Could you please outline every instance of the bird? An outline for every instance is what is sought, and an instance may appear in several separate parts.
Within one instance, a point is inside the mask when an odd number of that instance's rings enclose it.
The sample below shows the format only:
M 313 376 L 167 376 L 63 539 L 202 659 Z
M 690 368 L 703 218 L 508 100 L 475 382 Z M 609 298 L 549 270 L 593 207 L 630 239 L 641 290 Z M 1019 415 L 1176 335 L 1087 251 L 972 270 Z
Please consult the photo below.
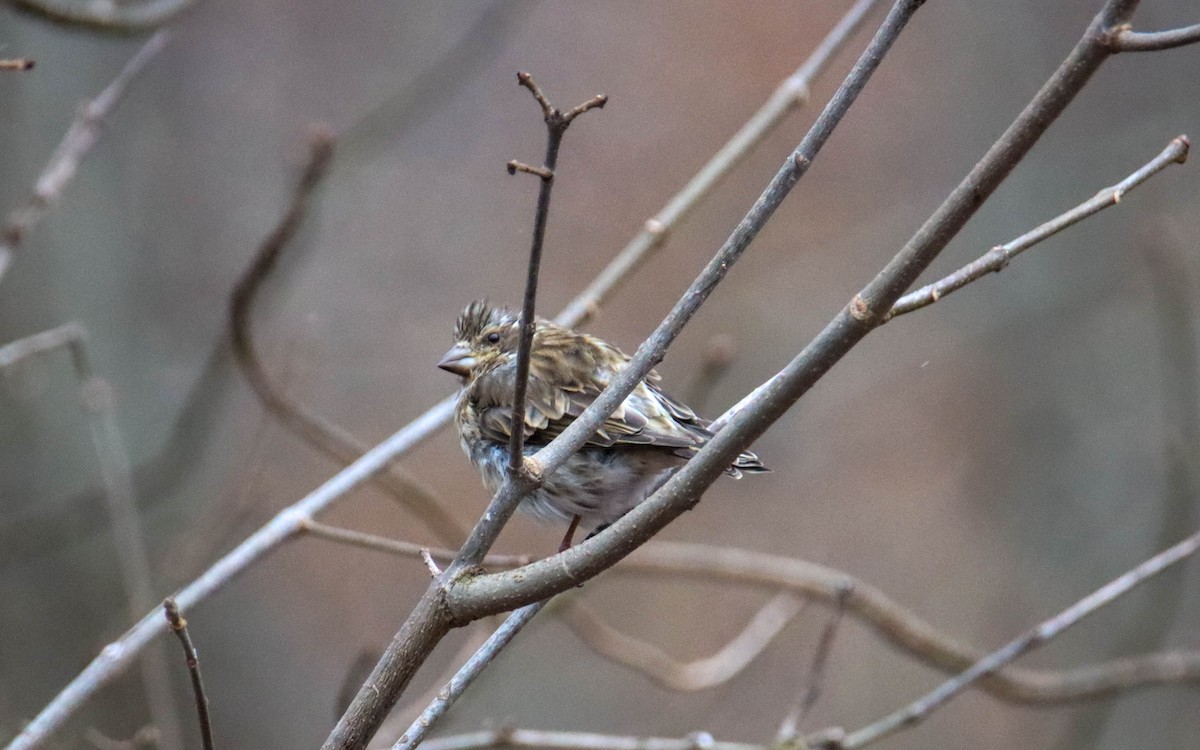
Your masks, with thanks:
M 569 549 L 578 526 L 597 534 L 649 496 L 714 436 L 708 422 L 662 389 L 660 376 L 652 370 L 585 444 L 518 505 L 519 510 L 543 521 L 569 524 L 559 550 Z M 494 495 L 505 481 L 509 458 L 520 330 L 518 314 L 477 299 L 460 312 L 454 328 L 454 344 L 436 366 L 459 377 L 462 387 L 456 399 L 454 419 L 462 448 L 479 473 L 488 492 Z M 525 456 L 548 444 L 579 416 L 629 362 L 631 357 L 602 339 L 535 317 L 523 424 Z M 724 473 L 737 479 L 748 473 L 769 471 L 753 452 L 742 452 Z

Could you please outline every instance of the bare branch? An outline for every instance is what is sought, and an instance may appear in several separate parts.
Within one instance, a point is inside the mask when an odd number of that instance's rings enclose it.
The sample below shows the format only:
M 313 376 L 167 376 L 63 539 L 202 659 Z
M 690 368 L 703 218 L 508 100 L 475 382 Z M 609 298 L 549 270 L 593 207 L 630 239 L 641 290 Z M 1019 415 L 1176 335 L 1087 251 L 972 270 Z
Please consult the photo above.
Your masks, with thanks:
M 189 8 L 196 0 L 134 0 L 130 2 L 92 2 L 76 0 L 13 0 L 18 7 L 37 14 L 55 22 L 82 26 L 117 32 L 134 32 L 157 28 Z
M 1005 244 L 993 248 L 976 260 L 944 278 L 905 295 L 895 303 L 885 317 L 885 321 L 935 303 L 951 293 L 988 274 L 1003 270 L 1012 259 L 1022 252 L 1065 229 L 1107 208 L 1118 205 L 1124 196 L 1150 178 L 1172 164 L 1182 164 L 1186 161 L 1190 144 L 1186 136 L 1182 135 L 1177 137 L 1155 158 L 1117 184 L 1104 189 L 1085 202 Z
M 1140 52 L 1165 50 L 1188 45 L 1200 42 L 1200 23 L 1195 25 L 1157 32 L 1136 32 L 1127 26 L 1116 31 L 1111 38 L 1111 42 L 1116 52 Z
M 800 68 L 781 83 L 763 105 L 664 207 L 644 224 L 643 230 L 631 240 L 586 289 L 567 305 L 555 320 L 566 327 L 574 327 L 590 318 L 612 291 L 666 243 L 673 231 L 733 168 L 742 162 L 751 151 L 790 114 L 809 101 L 811 83 L 825 68 L 862 24 L 868 14 L 881 0 L 858 0 L 830 31 Z
M 27 58 L 16 58 L 14 59 L 0 59 L 0 70 L 21 71 L 26 71 L 32 69 L 35 65 L 35 60 Z
M 140 518 L 138 514 L 130 460 L 117 420 L 111 383 L 93 371 L 88 349 L 86 331 L 77 323 L 68 324 L 13 342 L 0 348 L 0 372 L 27 358 L 51 353 L 63 349 L 69 352 L 99 469 L 105 506 L 111 522 L 114 548 L 127 597 L 126 607 L 132 619 L 153 605 L 154 598 L 151 568 Z M 141 659 L 141 675 L 152 720 L 165 747 L 174 748 L 182 746 L 180 721 L 170 690 L 170 674 L 163 652 L 154 648 Z
M 308 137 L 308 157 L 281 220 L 258 247 L 253 260 L 240 277 L 230 297 L 229 332 L 235 359 L 252 389 L 267 411 L 292 432 L 320 451 L 342 464 L 352 463 L 366 452 L 370 447 L 348 431 L 317 414 L 275 382 L 265 368 L 255 346 L 251 320 L 260 290 L 276 268 L 283 253 L 290 245 L 309 213 L 313 195 L 327 174 L 334 153 L 335 139 L 332 130 L 322 124 L 311 128 Z M 372 478 L 373 482 L 404 504 L 446 544 L 457 544 L 465 535 L 465 530 L 425 484 L 394 465 Z
M 153 35 L 125 65 L 109 85 L 92 100 L 81 105 L 77 115 L 37 180 L 32 194 L 24 205 L 13 212 L 0 232 L 0 282 L 4 277 L 13 255 L 19 248 L 24 238 L 36 225 L 74 176 L 81 161 L 98 140 L 101 125 L 118 101 L 131 81 L 164 46 L 168 38 L 164 31 Z
M 519 84 L 529 90 L 542 109 L 547 130 L 546 151 L 542 167 L 537 169 L 512 160 L 508 164 L 509 174 L 521 171 L 539 176 L 541 180 L 536 208 L 523 305 L 519 323 L 520 331 L 517 353 L 512 419 L 513 426 L 509 447 L 509 475 L 513 478 L 526 472 L 523 444 L 527 385 L 533 337 L 536 325 L 535 308 L 540 266 L 555 169 L 563 136 L 574 118 L 590 109 L 603 107 L 608 98 L 601 95 L 564 113 L 551 105 L 529 73 L 519 72 L 517 76 Z M 466 557 L 469 563 L 477 562 Z M 482 558 L 485 550 L 477 555 Z
M 197 712 L 203 746 L 205 750 L 213 750 L 214 747 L 208 701 L 203 684 L 197 655 L 188 632 L 186 620 L 182 616 L 174 599 L 167 598 L 163 603 L 166 618 L 170 628 L 180 640 L 191 681 Z
M 315 537 L 409 558 L 421 559 L 427 551 L 431 560 L 445 564 L 452 562 L 456 553 L 452 550 L 428 548 L 420 545 L 371 534 L 342 528 L 307 520 L 303 525 L 302 531 Z M 509 568 L 527 564 L 536 558 L 528 555 L 510 555 L 490 554 L 481 563 L 492 567 Z
M 780 593 L 759 610 L 741 632 L 715 653 L 707 657 L 688 662 L 680 662 L 657 647 L 621 632 L 607 623 L 579 601 L 571 600 L 559 614 L 576 635 L 593 650 L 612 661 L 639 672 L 664 687 L 683 692 L 703 691 L 722 685 L 737 676 L 759 656 L 803 609 L 803 602 L 790 593 Z
M 977 662 L 961 674 L 947 681 L 921 699 L 869 726 L 848 735 L 837 746 L 846 750 L 863 747 L 902 729 L 912 727 L 978 680 L 993 673 L 1028 652 L 1044 644 L 1093 613 L 1169 567 L 1189 558 L 1200 548 L 1200 531 L 1135 567 L 1053 617 L 1045 621 Z
M 428 732 L 446 713 L 449 709 L 482 672 L 511 641 L 514 636 L 547 604 L 547 600 L 529 605 L 513 612 L 500 627 L 461 668 L 393 746 L 393 750 L 414 750 L 422 741 Z
M 683 739 L 621 736 L 573 732 L 499 728 L 500 729 L 444 737 L 427 741 L 421 746 L 427 750 L 492 750 L 496 748 L 513 748 L 533 750 L 764 750 L 763 746 L 742 743 L 718 742 L 706 733 L 700 732 Z
M 851 592 L 851 588 L 847 587 L 841 590 L 832 614 L 822 631 L 811 664 L 796 702 L 783 721 L 776 737 L 776 744 L 794 743 L 799 735 L 799 730 L 808 714 L 819 699 L 826 665 L 844 612 L 846 600 Z

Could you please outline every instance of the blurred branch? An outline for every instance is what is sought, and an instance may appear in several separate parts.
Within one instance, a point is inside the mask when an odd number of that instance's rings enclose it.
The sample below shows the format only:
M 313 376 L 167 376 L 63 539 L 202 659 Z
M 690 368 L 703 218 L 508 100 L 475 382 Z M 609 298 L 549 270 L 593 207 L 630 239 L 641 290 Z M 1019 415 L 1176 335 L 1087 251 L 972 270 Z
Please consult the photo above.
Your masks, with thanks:
M 718 742 L 705 732 L 699 732 L 682 739 L 620 736 L 577 732 L 566 732 L 505 728 L 453 735 L 427 741 L 421 746 L 426 750 L 494 750 L 500 748 L 510 748 L 534 750 L 763 750 L 762 746 L 742 743 Z
M 81 161 L 98 140 L 101 125 L 121 97 L 129 83 L 164 46 L 168 38 L 164 31 L 153 35 L 125 65 L 109 85 L 92 100 L 81 105 L 74 120 L 35 183 L 34 191 L 25 204 L 10 214 L 4 227 L 0 231 L 0 282 L 4 277 L 13 255 L 19 248 L 24 238 L 37 224 L 74 176 Z
M 69 323 L 62 326 L 12 342 L 0 348 L 0 373 L 27 358 L 44 355 L 63 349 L 69 352 L 99 469 L 105 506 L 111 522 L 113 543 L 126 596 L 126 609 L 134 619 L 149 607 L 154 598 L 150 564 L 143 532 L 137 510 L 129 457 L 116 417 L 112 385 L 94 372 L 88 351 L 86 331 L 79 324 Z M 159 732 L 160 744 L 167 748 L 182 748 L 180 721 L 171 695 L 169 670 L 162 651 L 156 649 L 148 652 L 141 661 L 141 675 L 152 720 Z
M 195 0 L 12 0 L 16 6 L 55 22 L 88 27 L 102 30 L 120 32 L 138 32 L 156 28 L 164 24 L 194 4 Z
M 1190 26 L 1159 32 L 1135 32 L 1128 26 L 1118 29 L 1112 36 L 1112 44 L 1115 52 L 1137 52 L 1165 50 L 1200 42 L 1200 23 Z
M 0 70 L 15 71 L 26 71 L 32 69 L 35 65 L 35 60 L 27 58 L 16 58 L 14 59 L 0 59 Z
M 604 657 L 642 674 L 664 687 L 681 692 L 693 692 L 711 689 L 727 682 L 739 674 L 764 651 L 803 608 L 803 602 L 790 593 L 780 593 L 759 610 L 741 632 L 715 653 L 707 657 L 688 662 L 680 662 L 654 645 L 625 634 L 606 623 L 588 607 L 574 599 L 561 609 L 560 615 L 578 637 L 594 651 Z
M 886 320 L 914 311 L 938 301 L 951 293 L 988 274 L 1003 270 L 1014 257 L 1033 246 L 1107 208 L 1118 205 L 1125 195 L 1172 164 L 1184 164 L 1187 158 L 1190 144 L 1187 136 L 1181 135 L 1172 140 L 1160 154 L 1116 185 L 1103 189 L 1087 201 L 1003 245 L 994 247 L 981 257 L 942 279 L 905 295 L 896 302 L 885 316 Z
M 540 180 L 522 310 L 519 322 L 520 336 L 518 342 L 512 416 L 512 430 L 509 447 L 509 474 L 512 481 L 527 470 L 523 449 L 527 383 L 533 339 L 536 326 L 535 308 L 541 259 L 557 160 L 562 140 L 571 122 L 580 115 L 594 108 L 602 108 L 607 101 L 606 95 L 598 95 L 570 110 L 563 112 L 552 105 L 528 72 L 517 72 L 518 84 L 528 89 L 541 108 L 547 131 L 546 150 L 542 168 L 535 169 L 514 161 L 509 162 L 508 169 L 510 174 L 521 171 L 536 175 Z M 484 549 L 478 553 L 479 560 L 487 553 Z M 478 562 L 467 555 L 468 562 Z
M 550 600 L 546 600 L 528 605 L 513 612 L 483 645 L 469 658 L 393 746 L 393 750 L 414 750 L 423 740 L 431 728 L 447 713 L 449 709 L 484 670 L 528 623 Z
M 848 587 L 841 590 L 835 607 L 819 638 L 809 670 L 805 676 L 802 688 L 793 707 L 785 717 L 776 736 L 776 745 L 782 746 L 786 743 L 795 743 L 799 736 L 799 730 L 811 709 L 815 706 L 820 697 L 826 664 L 845 610 L 845 602 L 851 591 Z
M 362 690 L 324 743 L 323 750 L 357 750 L 365 746 L 422 663 L 451 628 L 491 614 L 532 604 L 578 584 L 610 566 L 693 504 L 752 438 L 742 430 L 734 430 L 734 438 L 746 441 L 728 455 L 701 451 L 666 486 L 678 488 L 691 468 L 692 480 L 676 510 L 641 528 L 628 521 L 638 508 L 612 527 L 625 526 L 624 533 L 607 532 L 590 539 L 593 555 L 606 540 L 611 549 L 579 564 L 590 569 L 581 576 L 572 566 L 571 549 L 552 557 L 554 572 L 544 570 L 523 582 L 524 571 L 534 571 L 539 562 L 508 573 L 474 576 L 475 563 L 484 557 L 520 500 L 577 451 L 663 357 L 668 347 L 732 267 L 809 167 L 923 0 L 898 0 L 863 54 L 795 151 L 788 157 L 737 227 L 656 330 L 642 343 L 628 365 L 618 373 L 600 395 L 552 441 L 523 462 L 529 470 L 507 478 L 446 572 L 429 587 L 402 625 Z M 760 434 L 783 410 L 760 425 Z M 587 541 L 574 550 L 590 546 Z
M 741 549 L 700 544 L 655 541 L 642 546 L 611 570 L 614 575 L 676 575 L 705 581 L 770 589 L 785 589 L 807 599 L 816 599 L 836 607 L 841 607 L 893 647 L 945 672 L 959 672 L 985 656 L 985 652 L 962 644 L 891 599 L 882 590 L 845 572 L 801 560 Z M 1168 684 L 1200 683 L 1200 650 L 1163 652 L 1063 670 L 1007 669 L 982 681 L 982 690 L 1005 702 L 1033 705 L 1052 705 L 1094 699 L 1142 688 Z M 422 546 L 309 521 L 304 529 L 314 536 L 416 560 L 420 558 Z M 482 563 L 494 568 L 511 568 L 528 564 L 528 556 L 491 554 Z M 453 561 L 454 551 L 429 549 L 432 558 L 441 562 Z
M 230 337 L 235 358 L 246 379 L 266 410 L 282 424 L 310 445 L 342 464 L 352 463 L 368 450 L 369 446 L 347 431 L 314 412 L 273 381 L 257 352 L 251 328 L 251 318 L 262 287 L 277 266 L 279 259 L 299 230 L 309 211 L 312 195 L 326 175 L 334 152 L 334 135 L 326 126 L 317 126 L 310 129 L 308 159 L 293 191 L 287 208 L 278 224 L 261 243 L 252 262 L 242 275 L 231 294 L 229 314 Z M 466 532 L 457 521 L 438 501 L 431 490 L 396 466 L 389 466 L 387 471 L 374 476 L 372 480 L 391 495 L 405 504 L 447 544 L 456 544 Z
M 717 185 L 735 167 L 790 114 L 809 101 L 811 84 L 858 29 L 879 0 L 858 0 L 822 40 L 804 63 L 778 86 L 768 99 L 663 208 L 645 223 L 641 232 L 630 241 L 584 291 L 568 304 L 555 320 L 562 325 L 574 328 L 589 319 L 611 292 L 665 244 L 674 230 Z
M 165 615 L 170 628 L 176 635 L 180 641 L 193 690 L 203 746 L 204 750 L 214 750 L 208 701 L 203 684 L 197 655 L 188 632 L 186 620 L 182 617 L 175 601 L 168 597 L 163 603 Z
M 898 731 L 914 726 L 975 682 L 1054 638 L 1083 619 L 1169 567 L 1189 558 L 1200 548 L 1200 531 L 1128 571 L 1057 615 L 1045 621 L 977 662 L 961 674 L 947 681 L 917 701 L 869 726 L 848 735 L 833 746 L 847 750 L 863 747 Z
M 704 412 L 715 388 L 726 374 L 736 355 L 736 342 L 733 336 L 726 334 L 719 334 L 710 338 L 706 344 L 700 369 L 685 392 L 685 401 L 698 413 Z

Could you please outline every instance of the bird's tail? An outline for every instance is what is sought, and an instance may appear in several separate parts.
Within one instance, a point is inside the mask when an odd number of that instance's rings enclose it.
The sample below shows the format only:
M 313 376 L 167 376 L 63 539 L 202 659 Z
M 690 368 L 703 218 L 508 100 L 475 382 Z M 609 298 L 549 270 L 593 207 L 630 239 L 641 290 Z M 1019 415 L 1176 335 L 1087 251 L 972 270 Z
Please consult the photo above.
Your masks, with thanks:
M 755 453 L 747 451 L 740 454 L 731 466 L 725 470 L 726 474 L 735 478 L 740 478 L 744 472 L 755 473 L 764 473 L 772 471 L 765 466 Z

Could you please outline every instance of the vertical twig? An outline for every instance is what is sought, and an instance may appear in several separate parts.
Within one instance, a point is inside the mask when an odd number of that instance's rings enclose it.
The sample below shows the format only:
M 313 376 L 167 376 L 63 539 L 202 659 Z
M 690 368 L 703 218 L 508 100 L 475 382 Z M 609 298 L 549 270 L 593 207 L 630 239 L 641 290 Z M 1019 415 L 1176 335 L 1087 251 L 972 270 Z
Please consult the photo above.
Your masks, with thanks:
M 545 157 L 541 168 L 532 167 L 516 161 L 509 161 L 508 168 L 510 175 L 519 171 L 537 175 L 540 180 L 524 297 L 520 320 L 520 336 L 518 345 L 509 465 L 510 475 L 514 476 L 524 470 L 523 448 L 527 383 L 532 344 L 536 323 L 534 316 L 541 258 L 558 155 L 564 134 L 574 118 L 593 108 L 602 108 L 608 99 L 605 95 L 599 95 L 566 112 L 553 107 L 529 74 L 519 71 L 517 78 L 520 85 L 528 89 L 541 107 L 547 130 L 547 140 Z
M 153 605 L 154 593 L 144 535 L 138 515 L 130 462 L 123 438 L 117 423 L 111 385 L 93 370 L 87 348 L 87 334 L 81 326 L 70 323 L 0 347 L 0 371 L 23 359 L 63 349 L 69 352 L 104 490 L 103 497 L 111 523 L 114 547 L 127 597 L 126 608 L 133 619 Z M 152 720 L 159 731 L 162 745 L 168 748 L 181 748 L 181 731 L 179 718 L 171 696 L 169 670 L 160 649 L 151 649 L 140 662 L 147 703 Z
M 203 746 L 205 750 L 214 750 L 208 699 L 203 684 L 197 655 L 188 632 L 186 620 L 182 616 L 174 598 L 167 598 L 163 603 L 166 618 L 171 630 L 175 633 L 181 643 L 190 677 L 194 695 Z

